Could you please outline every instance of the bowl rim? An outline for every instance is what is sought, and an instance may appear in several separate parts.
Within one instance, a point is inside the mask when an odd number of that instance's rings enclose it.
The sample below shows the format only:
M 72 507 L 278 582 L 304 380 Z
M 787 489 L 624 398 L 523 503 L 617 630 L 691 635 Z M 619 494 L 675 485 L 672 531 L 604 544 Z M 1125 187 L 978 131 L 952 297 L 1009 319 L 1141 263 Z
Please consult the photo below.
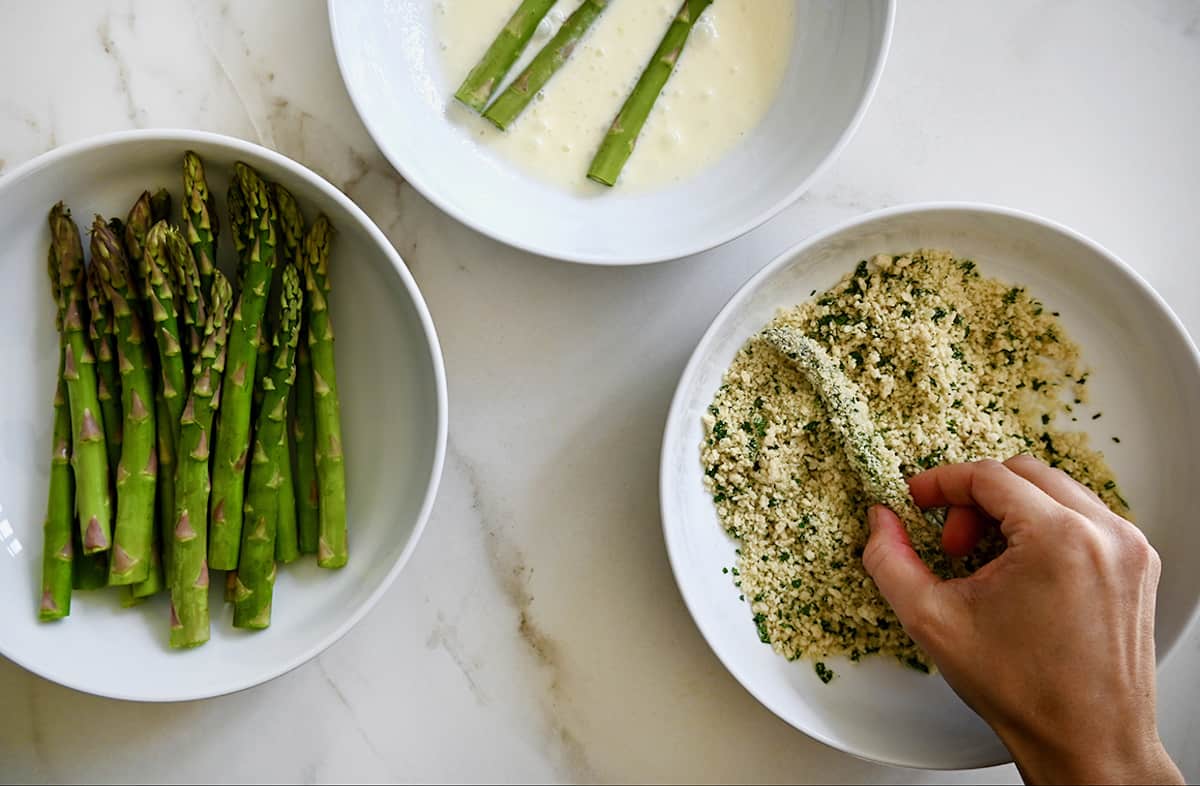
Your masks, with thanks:
M 635 258 L 619 253 L 578 253 L 538 245 L 502 228 L 490 226 L 473 218 L 441 195 L 431 182 L 417 178 L 383 142 L 385 138 L 364 110 L 365 101 L 348 74 L 347 57 L 343 52 L 335 6 L 344 0 L 327 0 L 331 40 L 343 83 L 359 118 L 379 150 L 392 167 L 428 201 L 460 223 L 484 235 L 514 248 L 549 259 L 594 266 L 641 266 L 690 257 L 723 246 L 765 224 L 799 199 L 837 160 L 857 131 L 874 97 L 889 55 L 894 28 L 897 0 L 884 0 L 884 17 L 876 60 L 854 114 L 833 145 L 815 168 L 790 191 L 765 210 L 727 231 L 702 240 L 681 242 L 676 251 Z
M 932 201 L 904 204 L 873 211 L 847 219 L 791 245 L 741 285 L 714 317 L 688 360 L 670 404 L 662 441 L 659 471 L 660 512 L 667 555 L 676 585 L 692 620 L 712 652 L 743 689 L 783 721 L 822 744 L 869 762 L 915 769 L 945 770 L 965 768 L 957 765 L 943 765 L 936 762 L 884 758 L 823 733 L 800 727 L 782 712 L 777 701 L 750 686 L 743 672 L 715 644 L 717 633 L 714 627 L 702 625 L 697 612 L 702 603 L 695 591 L 690 591 L 684 580 L 683 546 L 672 522 L 679 518 L 670 514 L 668 503 L 675 486 L 670 480 L 669 454 L 672 446 L 681 441 L 685 428 L 686 395 L 701 367 L 701 359 L 715 339 L 718 328 L 734 313 L 758 286 L 800 255 L 851 229 L 890 218 L 936 212 L 955 212 L 993 215 L 1023 221 L 1060 234 L 1081 244 L 1111 264 L 1127 283 L 1149 298 L 1167 318 L 1170 326 L 1190 351 L 1193 366 L 1200 371 L 1200 351 L 1176 313 L 1154 288 L 1135 270 L 1115 254 L 1087 236 L 1056 221 L 1025 211 L 993 204 L 967 201 Z M 1178 636 L 1157 659 L 1158 671 L 1181 649 L 1180 645 L 1200 626 L 1200 597 L 1196 597 Z M 978 769 L 1011 763 L 1009 756 L 979 762 L 964 769 Z
M 352 610 L 337 628 L 309 648 L 254 677 L 221 684 L 214 689 L 156 696 L 139 696 L 94 689 L 68 677 L 44 674 L 36 663 L 11 653 L 0 639 L 0 654 L 34 674 L 79 692 L 120 700 L 151 703 L 191 701 L 227 695 L 256 687 L 291 671 L 318 656 L 341 638 L 375 606 L 409 560 L 423 534 L 435 500 L 444 465 L 448 427 L 448 397 L 444 361 L 433 320 L 419 288 L 396 249 L 370 217 L 352 200 L 319 174 L 291 158 L 256 143 L 219 133 L 179 128 L 149 128 L 104 133 L 62 145 L 24 162 L 0 177 L 0 195 L 18 182 L 81 154 L 130 143 L 167 141 L 180 143 L 182 151 L 188 144 L 204 144 L 222 147 L 234 155 L 263 159 L 316 188 L 342 207 L 366 230 L 370 239 L 384 254 L 402 283 L 416 311 L 433 368 L 437 412 L 434 459 L 425 486 L 424 497 L 413 528 L 401 553 L 379 584 L 358 607 Z

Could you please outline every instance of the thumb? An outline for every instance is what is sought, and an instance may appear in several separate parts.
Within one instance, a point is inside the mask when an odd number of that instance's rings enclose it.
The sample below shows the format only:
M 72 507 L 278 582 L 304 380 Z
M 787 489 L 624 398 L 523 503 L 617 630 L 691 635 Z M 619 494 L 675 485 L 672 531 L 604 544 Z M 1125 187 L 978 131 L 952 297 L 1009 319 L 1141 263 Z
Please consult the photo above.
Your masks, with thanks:
M 864 567 L 905 628 L 921 619 L 933 600 L 933 590 L 940 581 L 914 551 L 905 528 L 895 513 L 883 505 L 875 505 L 868 509 L 869 538 L 863 554 Z

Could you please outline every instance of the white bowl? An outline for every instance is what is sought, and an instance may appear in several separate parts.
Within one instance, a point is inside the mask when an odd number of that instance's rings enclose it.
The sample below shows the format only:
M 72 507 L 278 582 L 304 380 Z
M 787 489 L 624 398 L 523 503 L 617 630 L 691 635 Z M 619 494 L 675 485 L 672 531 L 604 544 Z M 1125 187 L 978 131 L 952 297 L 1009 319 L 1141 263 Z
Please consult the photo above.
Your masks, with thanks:
M 82 691 L 121 699 L 167 701 L 210 697 L 246 688 L 280 675 L 322 652 L 361 619 L 389 586 L 413 550 L 426 521 L 440 476 L 446 443 L 447 405 L 443 361 L 429 313 L 412 277 L 381 231 L 342 193 L 302 165 L 258 145 L 210 133 L 154 130 L 116 133 L 59 148 L 18 168 L 0 180 L 0 342 L 0 366 L 8 382 L 0 387 L 0 591 L 0 653 L 44 677 Z M 180 200 L 182 153 L 189 148 L 201 154 L 222 212 L 233 163 L 241 159 L 292 190 L 309 220 L 324 211 L 337 229 L 331 260 L 338 369 L 346 456 L 350 561 L 339 571 L 318 569 L 312 556 L 280 568 L 270 629 L 252 634 L 231 628 L 231 608 L 222 603 L 223 582 L 214 580 L 211 594 L 212 640 L 196 650 L 172 651 L 167 647 L 168 607 L 164 593 L 135 609 L 119 609 L 117 590 L 74 593 L 70 617 L 52 624 L 37 621 L 52 412 L 51 405 L 57 370 L 57 338 L 45 262 L 48 244 L 47 213 L 54 201 L 65 200 L 85 233 L 94 213 L 123 217 L 142 189 L 166 186 Z M 227 229 L 218 245 L 223 267 L 230 269 L 233 253 Z
M 718 163 L 680 184 L 644 193 L 628 193 L 619 188 L 601 195 L 569 193 L 528 176 L 496 156 L 446 116 L 456 85 L 448 83 L 440 62 L 432 0 L 380 3 L 373 0 L 328 0 L 334 48 L 350 95 L 371 136 L 392 165 L 427 198 L 458 220 L 498 240 L 531 252 L 570 261 L 616 265 L 656 262 L 701 252 L 733 239 L 762 224 L 797 198 L 845 146 L 865 111 L 883 67 L 893 26 L 894 0 L 797 0 L 795 49 L 777 99 L 761 125 Z
M 664 531 L 671 563 L 685 603 L 715 654 L 752 695 L 787 722 L 830 746 L 877 762 L 923 768 L 970 768 L 1005 763 L 1010 757 L 991 730 L 958 699 L 941 677 L 922 675 L 889 659 L 869 658 L 856 665 L 842 659 L 826 659 L 841 678 L 823 685 L 808 661 L 788 662 L 759 641 L 749 611 L 720 569 L 735 563 L 735 542 L 725 535 L 704 485 L 699 449 L 702 439 L 701 418 L 738 349 L 782 307 L 789 307 L 832 285 L 861 258 L 925 247 L 945 248 L 977 261 L 982 274 L 1021 284 L 1057 312 L 1094 373 L 1087 386 L 1102 420 L 1079 419 L 1114 470 L 1142 528 L 1162 556 L 1163 571 L 1158 600 L 1156 638 L 1160 660 L 1179 640 L 1200 601 L 1200 528 L 1191 526 L 1200 428 L 1200 355 L 1167 305 L 1134 271 L 1095 243 L 1057 224 L 1008 209 L 971 205 L 937 204 L 895 208 L 861 217 L 801 243 L 765 267 L 731 299 L 702 338 L 684 372 L 671 407 L 664 438 L 660 485 Z

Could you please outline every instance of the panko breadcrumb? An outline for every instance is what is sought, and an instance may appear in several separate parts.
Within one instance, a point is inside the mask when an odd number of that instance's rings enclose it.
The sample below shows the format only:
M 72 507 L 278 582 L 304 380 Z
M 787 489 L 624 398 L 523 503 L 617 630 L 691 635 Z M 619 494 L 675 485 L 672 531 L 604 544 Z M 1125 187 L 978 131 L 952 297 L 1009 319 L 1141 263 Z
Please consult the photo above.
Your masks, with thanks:
M 790 310 L 781 311 L 768 327 L 788 327 L 817 341 L 866 399 L 875 427 L 907 476 L 936 465 L 1027 453 L 1060 468 L 1095 491 L 1118 515 L 1130 516 L 1102 454 L 1089 447 L 1086 433 L 1054 429 L 1055 419 L 1075 419 L 1086 403 L 1088 373 L 1056 316 L 1022 288 L 981 276 L 973 262 L 936 249 L 881 256 L 862 262 L 831 289 Z M 818 396 L 793 362 L 757 334 L 740 349 L 703 420 L 705 440 L 701 450 L 706 483 L 726 532 L 740 542 L 732 578 L 749 605 L 761 640 L 789 659 L 886 654 L 925 672 L 932 662 L 908 637 L 862 567 L 868 499 Z M 909 532 L 919 554 L 943 577 L 970 572 L 1000 552 L 1003 540 L 994 534 L 967 560 L 949 560 L 941 551 L 937 517 L 924 532 Z M 828 683 L 834 673 L 818 661 L 817 675 Z

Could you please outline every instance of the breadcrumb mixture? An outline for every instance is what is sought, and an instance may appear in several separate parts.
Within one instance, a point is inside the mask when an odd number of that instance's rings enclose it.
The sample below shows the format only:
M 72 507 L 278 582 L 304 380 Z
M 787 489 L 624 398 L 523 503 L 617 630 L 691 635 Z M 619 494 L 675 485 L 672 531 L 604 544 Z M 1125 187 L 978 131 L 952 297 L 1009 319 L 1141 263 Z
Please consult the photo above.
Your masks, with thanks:
M 1028 453 L 1060 468 L 1098 493 L 1117 514 L 1130 516 L 1102 454 L 1089 447 L 1086 433 L 1055 428 L 1084 416 L 1088 373 L 1056 316 L 1023 289 L 981 276 L 973 262 L 939 250 L 921 250 L 899 256 L 881 255 L 862 262 L 831 289 L 776 317 L 770 325 L 792 328 L 817 341 L 865 398 L 875 427 L 907 476 L 937 465 Z M 703 419 L 706 438 L 701 450 L 706 482 L 726 532 L 740 542 L 732 579 L 750 606 L 760 639 L 789 659 L 886 654 L 925 672 L 932 664 L 906 634 L 862 567 L 868 498 L 823 405 L 796 364 L 758 335 L 741 348 Z M 928 517 L 923 531 L 909 533 L 918 552 L 941 576 L 963 575 L 994 557 L 1004 546 L 996 533 L 965 560 L 949 560 L 940 549 L 940 513 Z M 827 683 L 835 674 L 819 661 L 815 672 Z

